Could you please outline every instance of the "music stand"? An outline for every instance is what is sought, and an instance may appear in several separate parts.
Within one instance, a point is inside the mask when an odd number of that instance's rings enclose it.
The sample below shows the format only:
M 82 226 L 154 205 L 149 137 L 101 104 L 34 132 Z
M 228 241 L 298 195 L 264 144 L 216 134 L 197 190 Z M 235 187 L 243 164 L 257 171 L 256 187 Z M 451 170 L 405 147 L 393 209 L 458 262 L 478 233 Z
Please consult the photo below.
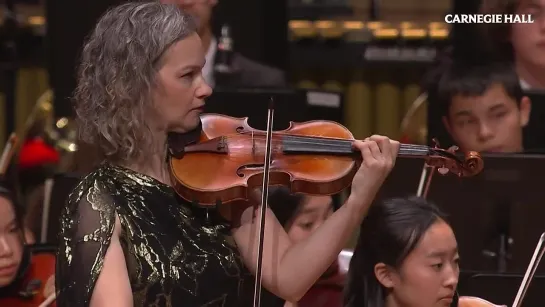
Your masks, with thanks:
M 487 300 L 495 304 L 511 306 L 516 296 L 524 276 L 523 274 L 495 274 L 477 273 L 468 279 L 458 287 L 458 291 L 461 296 L 476 296 Z M 527 292 L 523 300 L 522 306 L 542 306 L 543 302 L 543 293 L 542 289 L 545 289 L 545 276 L 536 276 L 531 281 Z
M 528 124 L 523 131 L 525 149 L 531 152 L 545 153 L 545 91 L 541 90 L 528 90 L 524 93 L 531 101 L 531 107 L 530 118 Z
M 282 130 L 288 128 L 290 121 L 301 122 L 307 120 L 307 108 L 305 92 L 300 90 L 292 89 L 288 89 L 228 88 L 217 88 L 211 96 L 206 99 L 206 104 L 204 109 L 205 113 L 217 113 L 234 117 L 249 117 L 248 123 L 255 129 L 266 130 L 267 124 L 268 107 L 271 96 L 273 99 L 275 112 L 273 130 Z

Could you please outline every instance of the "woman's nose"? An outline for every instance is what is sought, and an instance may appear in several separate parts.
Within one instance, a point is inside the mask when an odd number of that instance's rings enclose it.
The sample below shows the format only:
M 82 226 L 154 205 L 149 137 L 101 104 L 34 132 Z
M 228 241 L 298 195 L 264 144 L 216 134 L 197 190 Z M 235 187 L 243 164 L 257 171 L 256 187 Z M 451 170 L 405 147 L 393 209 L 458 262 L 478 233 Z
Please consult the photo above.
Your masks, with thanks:
M 9 256 L 12 254 L 12 250 L 5 236 L 0 236 L 0 256 L 3 257 Z

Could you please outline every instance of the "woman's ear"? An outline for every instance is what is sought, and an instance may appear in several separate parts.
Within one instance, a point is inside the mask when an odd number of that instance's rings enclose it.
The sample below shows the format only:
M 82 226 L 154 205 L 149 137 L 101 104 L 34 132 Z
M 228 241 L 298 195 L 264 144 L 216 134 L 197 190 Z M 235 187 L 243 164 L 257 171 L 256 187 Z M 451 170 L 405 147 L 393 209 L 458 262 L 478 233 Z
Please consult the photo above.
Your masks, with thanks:
M 393 288 L 394 284 L 393 273 L 389 267 L 386 264 L 382 263 L 377 263 L 374 268 L 374 272 L 377 279 L 385 288 Z

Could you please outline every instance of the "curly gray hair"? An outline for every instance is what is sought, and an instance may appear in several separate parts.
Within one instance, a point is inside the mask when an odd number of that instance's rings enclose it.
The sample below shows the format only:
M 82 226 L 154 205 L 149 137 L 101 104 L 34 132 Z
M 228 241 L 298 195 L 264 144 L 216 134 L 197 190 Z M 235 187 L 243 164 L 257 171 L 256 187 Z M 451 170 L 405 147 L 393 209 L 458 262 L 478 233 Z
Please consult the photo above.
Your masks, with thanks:
M 129 2 L 113 8 L 103 15 L 84 46 L 78 73 L 78 84 L 74 96 L 80 139 L 84 142 L 97 146 L 101 154 L 109 160 L 126 162 L 142 158 L 152 146 L 153 137 L 145 116 L 152 105 L 152 92 L 156 86 L 156 78 L 163 54 L 175 43 L 195 33 L 196 25 L 191 16 L 180 10 L 177 6 L 162 4 L 157 1 Z

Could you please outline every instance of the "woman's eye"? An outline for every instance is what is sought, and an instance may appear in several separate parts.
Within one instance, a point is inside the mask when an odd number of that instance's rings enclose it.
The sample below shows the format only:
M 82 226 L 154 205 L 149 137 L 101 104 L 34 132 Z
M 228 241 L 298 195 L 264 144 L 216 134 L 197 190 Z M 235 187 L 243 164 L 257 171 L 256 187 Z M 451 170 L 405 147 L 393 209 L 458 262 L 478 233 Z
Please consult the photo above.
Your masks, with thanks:
M 300 226 L 301 227 L 305 229 L 309 229 L 312 228 L 313 224 L 312 222 L 307 222 L 309 223 L 301 223 Z

